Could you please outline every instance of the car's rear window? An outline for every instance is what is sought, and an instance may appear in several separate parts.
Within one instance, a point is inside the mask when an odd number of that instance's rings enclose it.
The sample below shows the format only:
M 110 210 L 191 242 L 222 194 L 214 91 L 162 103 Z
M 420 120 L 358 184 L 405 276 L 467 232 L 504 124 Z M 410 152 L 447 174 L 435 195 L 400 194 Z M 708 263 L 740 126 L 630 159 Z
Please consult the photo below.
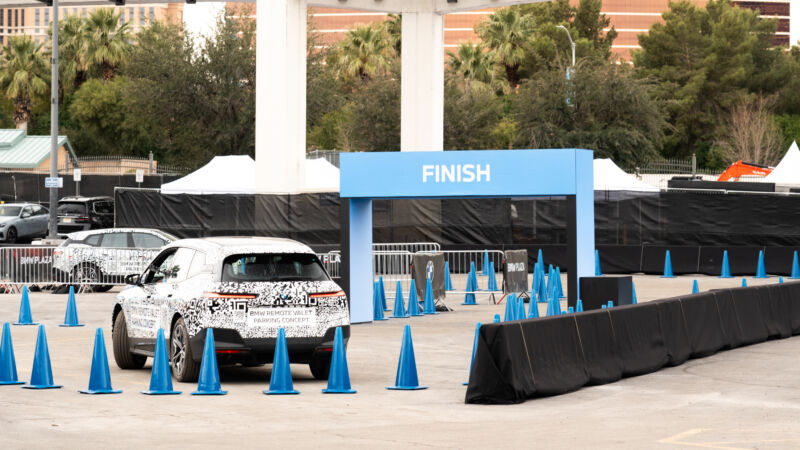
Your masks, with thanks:
M 268 282 L 291 281 L 327 281 L 329 278 L 316 255 L 310 254 L 241 254 L 227 257 L 223 262 L 222 282 Z
M 65 202 L 58 204 L 57 213 L 60 215 L 68 215 L 66 214 L 75 215 L 86 215 L 87 210 L 85 203 Z

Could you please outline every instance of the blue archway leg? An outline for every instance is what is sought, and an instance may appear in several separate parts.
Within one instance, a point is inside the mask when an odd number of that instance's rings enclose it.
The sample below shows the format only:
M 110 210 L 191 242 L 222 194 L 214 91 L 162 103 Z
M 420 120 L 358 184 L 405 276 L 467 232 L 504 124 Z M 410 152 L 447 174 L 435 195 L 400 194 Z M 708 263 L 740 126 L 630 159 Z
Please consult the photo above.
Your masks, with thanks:
M 373 318 L 373 305 L 372 301 L 373 273 L 372 241 L 373 237 L 372 222 L 372 199 L 349 199 L 349 257 L 341 263 L 349 265 L 350 284 L 349 282 L 350 317 L 351 323 L 371 322 Z

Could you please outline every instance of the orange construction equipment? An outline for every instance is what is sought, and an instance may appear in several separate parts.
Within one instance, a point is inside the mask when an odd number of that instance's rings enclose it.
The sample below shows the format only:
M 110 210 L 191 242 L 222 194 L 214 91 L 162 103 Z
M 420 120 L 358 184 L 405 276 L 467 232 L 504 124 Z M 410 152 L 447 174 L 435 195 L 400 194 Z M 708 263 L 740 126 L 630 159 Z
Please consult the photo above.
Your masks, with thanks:
M 761 176 L 763 177 L 768 175 L 773 169 L 766 165 L 751 163 L 745 163 L 739 160 L 727 168 L 719 177 L 716 181 L 738 181 L 741 176 L 746 175 Z

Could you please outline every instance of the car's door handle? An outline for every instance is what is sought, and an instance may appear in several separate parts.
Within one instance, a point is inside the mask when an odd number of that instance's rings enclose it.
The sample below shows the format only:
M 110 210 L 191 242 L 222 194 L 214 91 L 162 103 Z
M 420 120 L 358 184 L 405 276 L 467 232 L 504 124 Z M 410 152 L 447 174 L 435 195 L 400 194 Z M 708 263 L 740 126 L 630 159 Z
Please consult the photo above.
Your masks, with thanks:
M 168 298 L 170 298 L 174 295 L 172 294 L 167 295 Z

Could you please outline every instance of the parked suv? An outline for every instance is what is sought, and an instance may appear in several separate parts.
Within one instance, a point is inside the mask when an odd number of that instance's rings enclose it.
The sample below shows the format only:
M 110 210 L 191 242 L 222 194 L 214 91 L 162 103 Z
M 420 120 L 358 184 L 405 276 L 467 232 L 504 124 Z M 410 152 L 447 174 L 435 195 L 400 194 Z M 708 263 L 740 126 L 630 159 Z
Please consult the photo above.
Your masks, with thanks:
M 53 270 L 55 279 L 66 283 L 89 284 L 97 291 L 109 290 L 111 284 L 122 284 L 127 275 L 140 274 L 165 245 L 177 240 L 176 236 L 154 229 L 124 228 L 109 228 L 105 229 L 77 232 L 67 235 L 68 239 L 53 251 Z
M 58 224 L 57 229 L 59 234 L 65 234 L 73 232 L 94 229 L 109 228 L 114 226 L 114 200 L 110 197 L 92 197 L 72 196 L 62 198 L 58 203 L 57 213 L 58 217 Z
M 140 276 L 128 278 L 131 284 L 118 293 L 112 316 L 114 358 L 121 369 L 142 369 L 148 356 L 153 357 L 158 330 L 162 328 L 167 336 L 171 369 L 176 380 L 184 382 L 197 380 L 207 330 L 214 329 L 216 354 L 219 364 L 261 365 L 272 362 L 279 329 L 284 327 L 290 361 L 308 363 L 315 379 L 328 378 L 335 329 L 341 326 L 345 340 L 349 338 L 349 309 L 346 294 L 330 278 L 314 252 L 307 246 L 288 239 L 242 237 L 179 240 L 167 246 Z

